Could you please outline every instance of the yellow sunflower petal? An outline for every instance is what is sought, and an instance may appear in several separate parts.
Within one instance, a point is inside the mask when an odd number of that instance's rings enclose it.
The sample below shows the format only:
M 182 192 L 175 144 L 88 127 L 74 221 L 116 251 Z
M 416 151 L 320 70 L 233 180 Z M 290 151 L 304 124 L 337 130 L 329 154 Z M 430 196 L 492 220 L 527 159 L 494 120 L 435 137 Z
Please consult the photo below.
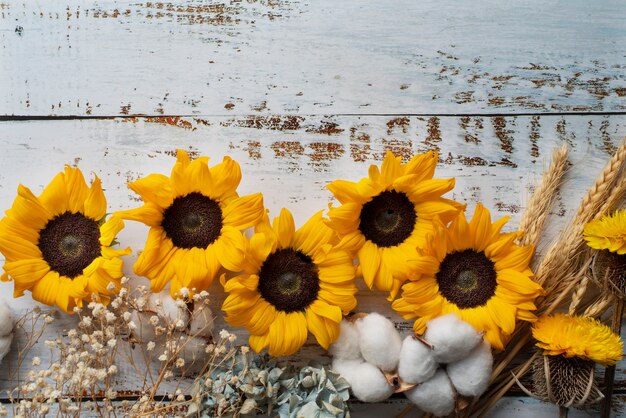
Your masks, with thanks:
M 261 351 L 269 346 L 269 332 L 263 335 L 250 335 L 249 340 L 249 344 L 252 349 L 253 350 L 258 353 L 262 352 Z
M 431 151 L 426 153 L 417 155 L 411 158 L 411 159 L 405 166 L 405 174 L 411 174 L 418 175 L 417 181 L 420 181 L 428 179 L 432 179 L 435 173 L 436 166 L 438 159 L 438 153 Z
M 359 225 L 362 205 L 357 203 L 348 203 L 338 207 L 330 207 L 328 215 L 330 218 L 328 225 L 340 234 L 345 235 L 357 230 Z
M 10 261 L 5 262 L 4 269 L 8 275 L 12 278 L 15 283 L 14 288 L 14 297 L 22 296 L 25 289 L 31 289 L 37 282 L 47 275 L 50 270 L 49 265 L 43 260 L 39 258 L 35 259 L 21 259 L 9 262 Z
M 18 185 L 18 194 L 11 208 L 11 216 L 23 225 L 27 225 L 32 228 L 38 231 L 44 228 L 53 215 L 47 208 L 45 208 L 35 195 L 26 186 Z
M 247 328 L 250 333 L 256 335 L 262 335 L 268 332 L 271 325 L 275 320 L 277 315 L 277 310 L 271 304 L 261 300 L 254 308 L 250 319 L 247 323 Z
M 344 180 L 336 180 L 327 185 L 327 187 L 338 201 L 343 204 L 343 203 L 354 202 L 363 204 L 369 199 L 370 195 L 363 195 L 359 193 L 357 188 L 357 184 L 353 182 Z
M 141 222 L 152 227 L 160 227 L 163 219 L 163 210 L 153 203 L 146 203 L 141 207 L 133 209 L 116 212 L 114 215 L 126 220 L 131 220 Z
M 100 231 L 101 236 L 99 240 L 101 245 L 110 246 L 114 240 L 116 236 L 124 227 L 124 223 L 122 219 L 116 216 L 112 216 L 101 226 Z
M 278 239 L 281 248 L 286 248 L 290 247 L 295 231 L 295 225 L 293 217 L 291 213 L 287 209 L 282 208 L 279 216 L 274 219 L 273 226 L 274 231 Z
M 42 257 L 42 254 L 38 246 L 32 242 L 25 239 L 19 236 L 8 236 L 0 234 L 0 251 L 4 254 L 6 261 L 11 261 L 23 259 L 37 259 Z
M 66 165 L 64 171 L 66 192 L 69 199 L 67 205 L 67 210 L 73 213 L 81 212 L 83 211 L 85 202 L 90 192 L 82 172 L 78 168 L 74 168 Z
M 233 197 L 237 197 L 236 190 L 239 185 L 242 176 L 240 167 L 237 162 L 226 156 L 222 162 L 210 168 L 210 171 L 214 181 L 212 193 L 218 200 L 227 200 Z
M 32 298 L 47 305 L 54 305 L 57 301 L 57 293 L 63 293 L 61 299 L 69 297 L 66 286 L 64 286 L 58 273 L 54 271 L 49 271 L 47 274 L 36 282 L 32 289 Z
M 262 218 L 264 214 L 263 201 L 263 196 L 259 193 L 254 194 L 237 198 L 230 202 L 223 210 L 223 221 L 225 225 L 228 225 L 240 230 L 251 227 L 258 223 Z
M 84 203 L 84 215 L 94 220 L 98 221 L 104 217 L 106 213 L 106 199 L 102 188 L 100 179 L 96 176 L 89 191 L 89 193 Z
M 297 249 L 301 250 L 304 254 L 312 255 L 323 245 L 329 243 L 335 232 L 327 226 L 322 219 L 322 212 L 320 211 L 315 214 L 301 227 L 294 233 L 293 246 Z
M 273 356 L 285 356 L 293 354 L 302 347 L 307 337 L 307 323 L 304 313 L 300 312 L 284 313 L 286 312 L 277 312 L 276 321 L 271 324 L 269 332 L 269 354 Z
M 170 206 L 174 200 L 173 192 L 169 178 L 167 176 L 160 174 L 150 174 L 145 177 L 128 184 L 128 187 L 132 189 L 135 193 L 139 194 L 145 202 L 149 202 L 160 208 L 164 209 Z
M 386 188 L 390 187 L 393 183 L 395 179 L 403 175 L 404 171 L 401 165 L 401 157 L 396 157 L 392 152 L 388 151 L 387 152 L 381 166 L 381 174 L 380 181 L 385 189 Z
M 363 277 L 367 286 L 371 289 L 374 285 L 375 280 L 381 263 L 381 259 L 378 247 L 370 241 L 366 241 L 365 243 L 358 253 L 359 262 L 362 268 Z
M 219 237 L 215 243 L 213 244 L 215 248 L 215 253 L 221 264 L 227 269 L 233 271 L 240 271 L 242 268 L 245 255 L 246 242 L 244 236 L 239 230 L 229 226 L 224 226 Z
M 55 176 L 51 182 L 46 186 L 39 198 L 42 204 L 50 211 L 53 216 L 61 215 L 69 210 L 70 200 L 66 186 L 66 174 L 62 172 Z M 79 208 L 74 211 L 75 212 L 82 208 L 83 200 Z

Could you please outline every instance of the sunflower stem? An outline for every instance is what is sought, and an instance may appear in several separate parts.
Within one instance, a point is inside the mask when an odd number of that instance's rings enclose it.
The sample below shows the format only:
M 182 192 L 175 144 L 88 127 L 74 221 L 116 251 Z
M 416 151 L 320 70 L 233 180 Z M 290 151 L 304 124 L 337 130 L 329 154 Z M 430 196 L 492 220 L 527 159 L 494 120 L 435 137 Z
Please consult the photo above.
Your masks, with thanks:
M 616 366 L 614 365 L 606 368 L 605 373 L 605 398 L 602 404 L 601 413 L 601 418 L 609 418 L 611 410 L 611 402 L 613 391 Z M 624 313 L 624 300 L 620 298 L 615 302 L 612 321 L 612 331 L 619 335 L 621 330 L 623 311 Z
M 563 406 L 559 406 L 559 418 L 567 418 L 568 416 L 569 408 Z

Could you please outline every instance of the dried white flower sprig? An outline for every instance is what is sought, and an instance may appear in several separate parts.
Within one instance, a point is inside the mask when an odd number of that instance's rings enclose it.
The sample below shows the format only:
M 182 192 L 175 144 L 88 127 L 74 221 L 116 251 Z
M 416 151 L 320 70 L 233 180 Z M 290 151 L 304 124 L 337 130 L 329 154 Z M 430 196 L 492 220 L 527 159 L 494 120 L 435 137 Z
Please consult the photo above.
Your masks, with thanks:
M 179 344 L 180 351 L 176 360 L 179 369 L 185 366 L 186 373 L 196 373 L 201 372 L 205 365 L 206 347 L 213 339 L 214 323 L 213 313 L 209 306 L 209 292 L 203 291 L 195 294 L 189 303 L 181 299 L 174 299 L 170 296 L 170 292 L 167 288 L 159 293 L 147 293 L 137 299 L 136 308 L 131 311 L 131 319 L 134 324 L 132 331 L 133 341 L 150 347 L 150 351 L 156 350 L 162 353 L 157 360 L 162 361 L 167 358 L 166 351 L 174 351 L 173 344 L 184 342 L 184 344 Z M 181 289 L 181 294 L 187 295 L 186 289 Z M 171 338 L 162 338 L 169 332 Z
M 10 308 L 6 302 L 0 300 L 0 364 L 2 360 L 10 350 L 13 337 L 13 321 Z
M 350 383 L 353 395 L 363 402 L 378 402 L 388 398 L 393 393 L 404 392 L 407 398 L 424 411 L 437 416 L 444 416 L 461 407 L 460 396 L 472 397 L 481 395 L 487 389 L 493 361 L 490 344 L 483 340 L 482 334 L 453 314 L 442 316 L 429 321 L 426 333 L 421 337 L 410 335 L 403 340 L 391 321 L 377 313 L 355 315 L 350 320 L 342 320 L 339 339 L 328 349 L 333 356 L 332 367 Z
M 14 373 L 11 377 L 13 390 L 9 394 L 13 416 L 38 417 L 48 413 L 50 405 L 57 402 L 60 417 L 79 416 L 84 413 L 106 416 L 126 415 L 133 416 L 167 416 L 180 413 L 180 409 L 189 406 L 190 400 L 183 394 L 184 380 L 195 370 L 202 371 L 211 369 L 211 361 L 226 351 L 226 344 L 231 344 L 235 337 L 229 334 L 212 339 L 209 330 L 213 330 L 213 319 L 208 306 L 208 292 L 195 294 L 190 303 L 172 300 L 157 300 L 145 286 L 139 286 L 131 292 L 123 286 L 108 306 L 93 300 L 84 310 L 75 309 L 77 325 L 66 334 L 44 342 L 51 352 L 50 358 L 31 358 L 28 353 L 35 343 L 44 339 L 46 326 L 54 320 L 53 316 L 36 309 L 17 321 L 16 325 L 25 335 L 26 344 L 18 354 L 18 366 L 28 359 L 32 367 L 25 375 Z M 120 399 L 115 389 L 119 386 L 119 374 L 143 384 L 136 399 L 128 400 Z M 138 338 L 150 335 L 151 339 L 144 341 Z M 126 285 L 128 280 L 123 279 L 121 284 Z

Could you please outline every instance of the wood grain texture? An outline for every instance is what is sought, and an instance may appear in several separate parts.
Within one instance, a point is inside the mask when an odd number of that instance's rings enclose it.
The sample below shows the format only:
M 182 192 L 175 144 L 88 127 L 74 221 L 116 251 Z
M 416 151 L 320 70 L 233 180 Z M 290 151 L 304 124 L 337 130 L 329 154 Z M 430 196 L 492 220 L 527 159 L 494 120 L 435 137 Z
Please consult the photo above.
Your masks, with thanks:
M 440 161 L 436 177 L 456 177 L 457 185 L 451 197 L 468 203 L 469 214 L 478 201 L 485 203 L 496 217 L 510 216 L 511 220 L 505 228 L 510 231 L 516 227 L 533 185 L 539 178 L 553 148 L 565 141 L 570 144 L 572 166 L 567 175 L 566 190 L 559 198 L 549 222 L 551 231 L 557 231 L 575 212 L 580 199 L 620 139 L 626 123 L 626 117 L 578 116 L 447 117 L 260 116 L 254 117 L 173 118 L 163 117 L 140 118 L 128 117 L 109 120 L 75 120 L 0 122 L 0 167 L 0 209 L 10 208 L 20 182 L 38 193 L 65 164 L 77 165 L 86 173 L 94 172 L 102 179 L 110 211 L 139 206 L 141 201 L 125 184 L 151 173 L 170 173 L 176 148 L 186 148 L 193 156 L 209 155 L 215 163 L 228 154 L 240 162 L 244 174 L 239 193 L 263 192 L 266 205 L 275 216 L 282 206 L 291 209 L 299 225 L 318 210 L 326 208 L 333 196 L 324 188 L 328 182 L 340 178 L 356 180 L 366 175 L 368 164 L 379 162 L 387 149 L 405 157 L 431 149 L 439 150 Z M 361 282 L 357 310 L 382 312 L 392 318 L 403 332 L 409 332 L 411 325 L 393 314 L 383 294 L 368 291 Z M 124 271 L 133 278 L 132 265 L 145 242 L 147 227 L 128 221 L 119 236 L 120 243 L 133 247 L 133 255 L 126 258 Z M 0 283 L 0 298 L 6 299 L 18 314 L 35 305 L 28 293 L 20 299 L 11 300 L 11 283 Z M 141 388 L 129 364 L 121 364 L 116 387 L 130 393 Z M 213 310 L 217 317 L 217 329 L 228 328 L 219 309 L 224 296 L 216 281 L 211 288 Z M 48 331 L 48 337 L 64 334 L 76 321 L 57 311 L 58 321 Z M 506 416 L 522 406 L 542 405 L 517 397 L 494 416 Z M 327 358 L 311 338 L 297 358 Z M 50 352 L 39 346 L 29 357 L 38 356 L 45 360 Z M 623 364 L 618 369 L 618 388 L 626 385 Z M 7 374 L 0 374 L 0 391 L 11 386 Z M 16 360 L 14 350 L 6 360 L 9 368 Z M 236 330 L 241 342 L 247 339 L 245 331 Z M 13 347 L 23 343 L 24 335 L 18 335 Z M 175 388 L 173 384 L 163 386 L 163 391 Z M 146 279 L 136 278 L 137 284 Z
M 48 2 L 5 0 L 0 4 L 0 115 L 145 115 L 350 114 L 424 114 L 626 111 L 626 9 L 620 0 L 587 1 L 531 0 L 502 3 L 496 0 L 473 2 L 395 0 L 383 2 L 313 0 L 232 0 L 208 3 L 200 0 L 144 1 L 87 0 Z

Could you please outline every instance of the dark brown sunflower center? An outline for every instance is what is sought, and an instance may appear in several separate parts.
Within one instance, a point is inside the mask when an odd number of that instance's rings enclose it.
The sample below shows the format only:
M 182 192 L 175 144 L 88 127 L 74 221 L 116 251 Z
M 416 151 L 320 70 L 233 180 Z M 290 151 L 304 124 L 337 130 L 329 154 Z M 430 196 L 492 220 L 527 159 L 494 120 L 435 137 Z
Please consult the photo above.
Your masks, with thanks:
M 439 287 L 439 292 L 450 302 L 461 308 L 471 308 L 484 305 L 495 293 L 497 284 L 494 263 L 486 257 L 484 253 L 468 249 L 463 251 L 450 253 L 443 259 L 436 277 Z
M 79 213 L 67 212 L 50 220 L 40 232 L 38 246 L 42 253 L 43 259 L 47 262 L 51 269 L 63 276 L 73 278 L 81 274 L 83 270 L 95 259 L 101 255 L 100 242 L 100 230 L 97 222 Z
M 164 212 L 163 219 L 161 224 L 167 235 L 172 241 L 176 247 L 183 248 L 205 248 L 216 240 L 220 235 L 223 223 L 221 209 L 218 203 L 210 198 L 199 193 L 194 192 L 182 197 L 178 197 L 174 201 Z
M 269 255 L 260 269 L 258 289 L 262 297 L 277 309 L 286 312 L 302 311 L 316 299 L 320 289 L 318 272 L 317 268 L 310 258 L 301 252 L 291 249 L 281 249 Z
M 417 218 L 415 211 L 414 205 L 404 193 L 393 191 L 386 191 L 381 193 L 368 202 L 364 204 L 361 210 L 359 228 L 367 240 L 371 241 L 379 247 L 390 247 L 398 245 L 405 241 L 411 234 L 415 226 Z

